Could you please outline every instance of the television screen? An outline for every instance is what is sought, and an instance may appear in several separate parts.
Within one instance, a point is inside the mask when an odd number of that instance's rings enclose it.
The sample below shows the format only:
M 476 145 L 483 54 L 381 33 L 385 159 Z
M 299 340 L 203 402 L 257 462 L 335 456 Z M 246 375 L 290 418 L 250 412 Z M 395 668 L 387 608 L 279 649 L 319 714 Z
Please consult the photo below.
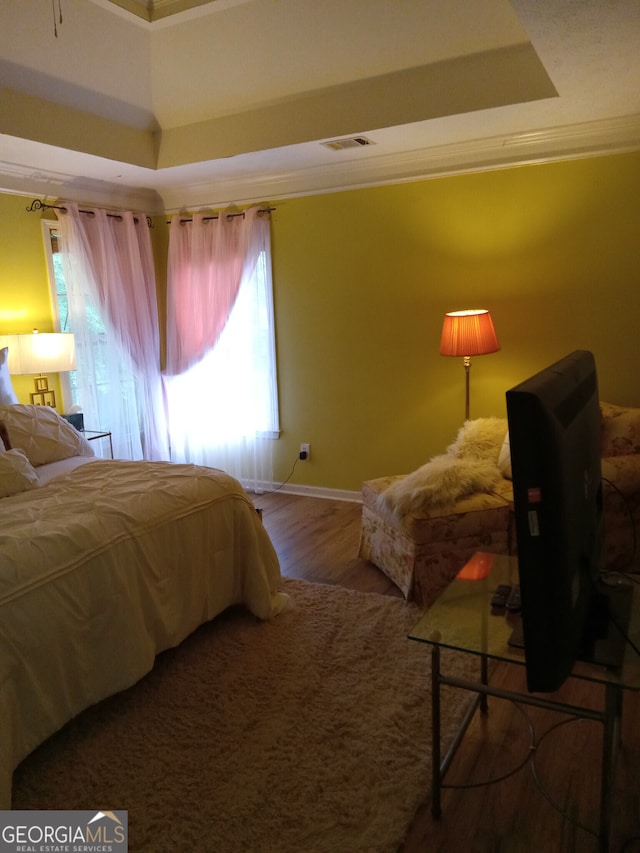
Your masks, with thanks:
M 600 451 L 601 420 L 596 366 L 593 354 L 579 349 L 506 392 L 510 442 L 522 612 L 522 630 L 528 689 L 532 692 L 552 692 L 561 686 L 578 658 L 591 659 L 603 646 L 599 641 L 607 632 L 608 604 L 603 598 L 600 577 L 603 548 L 603 506 Z

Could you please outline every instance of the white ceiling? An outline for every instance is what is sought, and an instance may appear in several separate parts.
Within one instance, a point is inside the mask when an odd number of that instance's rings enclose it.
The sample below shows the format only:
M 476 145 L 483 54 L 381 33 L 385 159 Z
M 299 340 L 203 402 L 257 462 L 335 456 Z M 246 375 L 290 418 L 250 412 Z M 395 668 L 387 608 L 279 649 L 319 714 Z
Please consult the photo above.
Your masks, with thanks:
M 633 0 L 280 0 L 1 0 L 0 11 L 0 190 L 132 207 L 149 212 L 263 200 L 512 164 L 640 148 L 640 2 Z M 366 136 L 372 145 L 333 151 L 320 143 L 356 135 Z

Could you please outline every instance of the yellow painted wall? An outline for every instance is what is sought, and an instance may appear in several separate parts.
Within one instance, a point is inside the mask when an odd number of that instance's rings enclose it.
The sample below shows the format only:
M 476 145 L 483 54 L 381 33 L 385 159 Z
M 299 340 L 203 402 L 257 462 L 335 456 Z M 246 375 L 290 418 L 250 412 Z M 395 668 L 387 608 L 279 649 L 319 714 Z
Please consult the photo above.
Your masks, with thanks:
M 20 196 L 0 194 L 0 335 L 29 333 L 36 327 L 41 333 L 54 331 L 41 219 L 39 214 L 25 211 L 31 200 Z M 30 403 L 30 394 L 34 389 L 33 376 L 13 376 L 12 383 L 20 402 Z M 49 387 L 54 389 L 58 402 L 62 399 L 57 375 L 49 376 Z M 58 411 L 64 407 L 58 403 Z
M 640 385 L 636 375 L 640 310 L 640 152 L 624 155 L 518 168 L 278 202 L 273 218 L 274 277 L 283 438 L 279 445 L 278 477 L 286 477 L 300 442 L 311 442 L 311 460 L 297 465 L 293 482 L 356 490 L 364 478 L 411 471 L 447 447 L 464 418 L 464 371 L 461 360 L 442 357 L 438 352 L 443 313 L 450 310 L 482 306 L 491 309 L 502 349 L 498 354 L 473 359 L 471 371 L 471 416 L 505 416 L 504 393 L 509 387 L 576 348 L 592 349 L 598 362 L 601 398 L 640 406 Z
M 461 426 L 464 414 L 464 371 L 461 359 L 444 358 L 437 353 L 444 312 L 473 306 L 491 309 L 501 345 L 500 353 L 474 359 L 471 371 L 471 416 L 505 416 L 504 393 L 510 386 L 576 348 L 592 349 L 597 359 L 602 399 L 640 407 L 640 385 L 636 379 L 637 331 L 640 314 L 640 152 L 628 154 L 525 167 L 281 201 L 272 215 L 274 290 L 282 438 L 276 445 L 276 478 L 283 480 L 290 472 L 301 442 L 311 443 L 311 460 L 297 463 L 291 482 L 333 489 L 359 490 L 362 479 L 411 471 L 445 449 Z M 45 264 L 38 216 L 24 212 L 26 199 L 0 194 L 0 333 L 28 330 L 37 320 L 42 331 L 51 329 Z M 161 301 L 164 294 L 166 231 L 159 218 L 153 231 Z M 24 308 L 29 319 L 8 321 L 6 312 Z

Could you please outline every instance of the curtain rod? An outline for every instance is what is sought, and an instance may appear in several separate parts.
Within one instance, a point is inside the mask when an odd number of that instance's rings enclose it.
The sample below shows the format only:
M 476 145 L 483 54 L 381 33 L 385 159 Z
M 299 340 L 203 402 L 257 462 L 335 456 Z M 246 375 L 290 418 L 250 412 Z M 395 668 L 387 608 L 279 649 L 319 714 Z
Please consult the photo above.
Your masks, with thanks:
M 241 216 L 241 217 L 245 217 L 245 211 L 234 213 L 230 213 L 226 214 L 226 218 L 229 219 Z M 215 214 L 217 215 L 203 216 L 202 221 L 216 220 L 220 218 L 220 214 Z M 258 210 L 259 214 L 269 213 L 277 209 L 274 207 L 268 207 L 266 208 L 262 208 Z M 180 218 L 180 224 L 188 223 L 193 221 L 192 218 Z M 172 221 L 167 221 L 166 224 L 170 225 Z
M 31 203 L 31 205 L 26 208 L 27 212 L 34 212 L 39 210 L 50 209 L 61 210 L 67 212 L 66 206 L 47 204 L 35 198 Z M 121 214 L 107 212 L 106 216 L 122 221 L 123 218 Z M 79 209 L 79 213 L 91 215 L 95 215 L 93 210 Z M 150 217 L 146 215 L 146 220 L 149 228 L 153 228 L 154 226 Z M 134 222 L 138 223 L 138 218 L 134 215 Z

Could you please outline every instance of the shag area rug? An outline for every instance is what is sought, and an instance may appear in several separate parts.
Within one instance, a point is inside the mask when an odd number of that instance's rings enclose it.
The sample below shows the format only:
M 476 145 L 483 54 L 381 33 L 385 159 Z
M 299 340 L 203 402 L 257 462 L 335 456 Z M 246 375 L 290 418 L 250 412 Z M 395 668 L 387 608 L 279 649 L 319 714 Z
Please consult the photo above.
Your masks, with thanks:
M 178 647 L 160 655 L 152 672 L 130 689 L 87 710 L 40 747 L 15 770 L 13 809 L 128 809 L 130 851 L 232 853 L 346 853 L 398 851 L 418 807 L 430 797 L 430 754 L 429 647 L 406 638 L 420 615 L 419 609 L 396 598 L 285 578 L 284 589 L 294 599 L 295 609 L 263 623 L 241 608 L 232 609 L 196 631 Z M 466 692 L 443 693 L 444 736 L 449 740 L 466 707 Z M 449 654 L 446 671 L 463 674 L 465 662 Z

